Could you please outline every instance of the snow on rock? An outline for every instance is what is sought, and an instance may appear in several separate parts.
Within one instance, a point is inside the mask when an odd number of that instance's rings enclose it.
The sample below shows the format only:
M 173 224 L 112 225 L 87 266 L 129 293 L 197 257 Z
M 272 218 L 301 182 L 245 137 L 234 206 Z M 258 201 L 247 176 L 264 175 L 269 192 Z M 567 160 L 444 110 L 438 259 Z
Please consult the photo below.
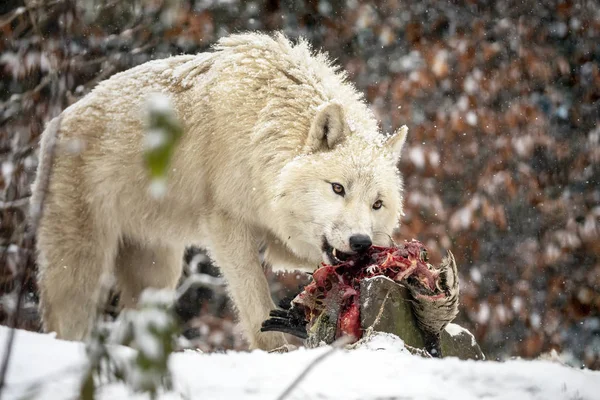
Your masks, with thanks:
M 445 329 L 452 337 L 457 336 L 459 336 L 465 334 L 471 338 L 471 346 L 476 347 L 477 343 L 474 336 L 471 332 L 464 328 L 459 325 L 453 323 L 449 323 L 446 327 Z
M 391 352 L 410 354 L 404 346 L 404 341 L 397 336 L 393 334 L 382 332 L 376 332 L 369 337 L 362 339 L 360 345 L 361 349 L 379 351 L 383 350 Z M 384 276 L 380 278 L 389 280 L 393 282 L 390 278 Z M 373 279 L 369 279 L 369 284 L 373 283 Z
M 338 350 L 320 362 L 291 393 L 288 399 L 373 399 L 380 398 L 468 400 L 477 399 L 596 399 L 600 390 L 600 372 L 575 369 L 548 361 L 534 361 L 514 360 L 502 363 L 490 361 L 461 361 L 455 358 L 441 359 L 425 359 L 411 355 L 402 349 L 402 341 L 391 334 L 374 336 L 359 348 L 351 351 Z M 261 351 L 238 353 L 203 354 L 191 350 L 171 356 L 170 364 L 174 380 L 174 392 L 159 395 L 161 399 L 276 399 L 307 366 L 329 348 L 310 349 L 304 349 L 282 354 L 271 354 Z M 15 399 L 34 393 L 33 399 L 69 399 L 75 397 L 85 358 L 83 344 L 58 340 L 49 335 L 18 331 L 3 399 Z M 106 384 L 99 391 L 98 399 L 145 399 L 145 396 L 132 394 L 123 384 Z M 111 352 L 117 357 L 125 359 L 134 355 L 133 350 L 116 346 Z M 8 334 L 7 327 L 0 327 L 0 340 L 3 344 Z

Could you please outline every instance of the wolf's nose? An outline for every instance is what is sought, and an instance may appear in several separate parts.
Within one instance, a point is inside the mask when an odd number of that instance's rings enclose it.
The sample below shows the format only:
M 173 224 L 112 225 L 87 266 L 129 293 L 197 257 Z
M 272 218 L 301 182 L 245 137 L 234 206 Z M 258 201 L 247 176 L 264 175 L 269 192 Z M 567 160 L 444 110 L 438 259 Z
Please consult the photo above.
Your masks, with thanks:
M 350 236 L 349 241 L 350 247 L 352 251 L 359 252 L 363 252 L 370 248 L 372 244 L 371 238 L 368 235 L 360 234 Z

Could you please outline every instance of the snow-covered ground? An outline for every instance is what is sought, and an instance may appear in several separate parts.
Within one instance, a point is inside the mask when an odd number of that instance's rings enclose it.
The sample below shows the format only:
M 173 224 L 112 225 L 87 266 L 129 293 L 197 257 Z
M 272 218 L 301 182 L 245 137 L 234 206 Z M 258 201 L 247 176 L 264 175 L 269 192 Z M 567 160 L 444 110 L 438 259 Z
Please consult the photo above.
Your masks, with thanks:
M 287 399 L 505 399 L 567 399 L 571 400 L 600 399 L 600 371 L 578 370 L 548 361 L 510 361 L 502 363 L 489 361 L 461 361 L 457 359 L 425 359 L 407 354 L 401 340 L 390 335 L 378 335 L 360 348 L 350 351 L 338 350 L 318 364 L 289 395 Z M 270 354 L 260 351 L 241 353 L 204 354 L 190 351 L 171 356 L 171 367 L 174 377 L 175 392 L 162 395 L 160 399 L 276 399 L 311 362 L 329 348 L 304 349 L 284 354 Z M 8 386 L 2 394 L 4 399 L 15 399 L 34 394 L 34 399 L 74 399 L 85 361 L 83 344 L 57 340 L 50 336 L 18 330 L 11 364 L 8 374 Z M 133 394 L 122 384 L 110 384 L 102 388 L 99 398 L 115 400 L 147 397 Z M 126 348 L 115 348 L 115 354 L 124 358 L 133 355 L 133 350 Z M 8 332 L 7 327 L 0 327 L 1 354 Z

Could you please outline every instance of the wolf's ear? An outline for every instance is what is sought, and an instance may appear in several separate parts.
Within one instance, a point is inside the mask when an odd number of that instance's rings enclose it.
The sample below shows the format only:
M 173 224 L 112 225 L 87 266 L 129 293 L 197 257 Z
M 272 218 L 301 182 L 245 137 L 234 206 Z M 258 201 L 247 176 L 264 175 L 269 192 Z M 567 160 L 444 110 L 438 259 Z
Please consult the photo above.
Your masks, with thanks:
M 400 158 L 401 151 L 405 143 L 408 131 L 407 125 L 404 125 L 398 129 L 393 135 L 389 137 L 385 143 L 386 146 L 390 149 L 392 153 L 396 158 Z
M 319 109 L 312 123 L 309 133 L 307 146 L 312 152 L 320 149 L 330 149 L 343 140 L 345 135 L 345 127 L 343 110 L 340 104 L 330 102 Z

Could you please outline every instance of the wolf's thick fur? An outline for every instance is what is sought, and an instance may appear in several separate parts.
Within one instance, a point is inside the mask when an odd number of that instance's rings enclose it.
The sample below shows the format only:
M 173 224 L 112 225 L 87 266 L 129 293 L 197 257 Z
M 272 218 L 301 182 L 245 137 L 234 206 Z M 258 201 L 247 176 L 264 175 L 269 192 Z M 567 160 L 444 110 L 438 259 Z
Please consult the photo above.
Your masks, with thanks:
M 251 347 L 270 349 L 286 343 L 282 334 L 258 332 L 273 305 L 258 253 L 261 246 L 266 245 L 266 262 L 278 268 L 312 270 L 323 260 L 331 262 L 331 248 L 350 253 L 349 237 L 356 234 L 370 237 L 375 244 L 387 244 L 402 211 L 402 182 L 396 165 L 407 130 L 385 139 L 362 98 L 323 54 L 314 54 L 305 42 L 293 45 L 281 35 L 243 34 L 220 39 L 213 52 L 152 61 L 118 74 L 97 86 L 89 95 L 62 112 L 57 150 L 38 234 L 39 283 L 44 327 L 66 339 L 82 339 L 87 335 L 97 306 L 99 281 L 105 272 L 115 277 L 125 307 L 134 305 L 142 290 L 147 287 L 174 288 L 180 276 L 184 246 L 195 243 L 206 247 L 225 277 Z M 144 110 L 148 96 L 157 92 L 168 95 L 185 130 L 169 171 L 167 193 L 160 200 L 149 195 L 149 176 L 143 164 Z M 53 120 L 41 140 L 41 157 L 46 157 L 47 138 L 58 120 Z M 84 144 L 77 154 L 64 150 L 72 140 Z M 33 204 L 39 201 L 42 189 L 37 178 L 33 190 Z M 331 183 L 343 184 L 344 193 L 335 193 Z M 378 199 L 384 203 L 378 210 L 373 207 Z

